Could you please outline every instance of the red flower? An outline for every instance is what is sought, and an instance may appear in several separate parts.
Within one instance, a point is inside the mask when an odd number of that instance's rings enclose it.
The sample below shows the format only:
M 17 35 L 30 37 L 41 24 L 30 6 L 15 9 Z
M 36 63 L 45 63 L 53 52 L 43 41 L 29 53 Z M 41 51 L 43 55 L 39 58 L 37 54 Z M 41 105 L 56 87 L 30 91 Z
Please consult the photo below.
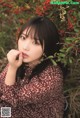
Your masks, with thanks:
M 75 0 L 76 2 L 80 2 L 80 0 Z
M 12 4 L 6 3 L 1 4 L 5 7 L 12 8 L 14 6 Z
M 78 19 L 74 16 L 71 16 L 72 19 L 75 23 L 77 20 Z
M 19 22 L 22 24 L 23 24 L 25 23 L 25 19 L 21 18 L 20 20 L 19 18 Z
M 64 30 L 59 30 L 59 32 L 60 36 L 64 36 L 65 32 Z
M 36 10 L 36 14 L 40 15 L 41 17 L 43 15 L 43 11 L 42 11 L 41 7 L 37 7 Z
M 17 9 L 16 7 L 13 11 L 14 14 L 18 14 L 22 12 L 21 8 L 19 6 Z
M 70 14 L 71 14 L 76 10 L 72 10 L 72 9 L 67 12 Z
M 50 1 L 52 0 L 45 0 L 44 4 L 45 3 L 46 4 L 50 4 Z
M 45 14 L 46 14 L 46 12 L 50 9 L 52 5 L 50 4 L 50 0 L 45 0 L 42 4 L 42 6 L 36 8 L 36 14 L 40 15 L 41 16 Z
M 50 0 L 45 0 L 45 2 L 43 2 L 43 8 L 44 12 L 45 12 L 50 9 L 52 5 L 50 4 Z
M 2 0 L 0 0 L 0 3 L 4 1 Z
M 68 25 L 67 29 L 70 30 L 74 29 L 73 28 L 73 25 L 68 17 Z

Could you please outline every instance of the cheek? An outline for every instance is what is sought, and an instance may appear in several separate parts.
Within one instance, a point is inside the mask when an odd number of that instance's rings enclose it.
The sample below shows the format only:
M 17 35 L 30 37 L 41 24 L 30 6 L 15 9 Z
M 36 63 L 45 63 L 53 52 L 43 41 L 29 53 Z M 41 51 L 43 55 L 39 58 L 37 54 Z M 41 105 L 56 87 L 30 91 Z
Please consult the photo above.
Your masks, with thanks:
M 18 42 L 18 49 L 21 49 L 21 46 L 22 44 L 20 40 Z
M 42 56 L 43 52 L 42 48 L 40 47 L 33 49 L 32 52 L 35 56 Z

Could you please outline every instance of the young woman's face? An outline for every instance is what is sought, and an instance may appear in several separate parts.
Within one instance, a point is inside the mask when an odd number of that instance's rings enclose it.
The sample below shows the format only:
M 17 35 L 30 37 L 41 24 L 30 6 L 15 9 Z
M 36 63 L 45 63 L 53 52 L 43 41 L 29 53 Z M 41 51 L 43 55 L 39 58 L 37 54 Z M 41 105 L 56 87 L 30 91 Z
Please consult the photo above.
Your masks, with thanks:
M 42 57 L 43 51 L 42 47 L 38 39 L 37 41 L 36 41 L 29 36 L 26 36 L 26 30 L 24 30 L 20 37 L 18 41 L 18 50 L 22 52 L 23 58 L 23 62 L 28 63 L 34 62 L 37 61 Z

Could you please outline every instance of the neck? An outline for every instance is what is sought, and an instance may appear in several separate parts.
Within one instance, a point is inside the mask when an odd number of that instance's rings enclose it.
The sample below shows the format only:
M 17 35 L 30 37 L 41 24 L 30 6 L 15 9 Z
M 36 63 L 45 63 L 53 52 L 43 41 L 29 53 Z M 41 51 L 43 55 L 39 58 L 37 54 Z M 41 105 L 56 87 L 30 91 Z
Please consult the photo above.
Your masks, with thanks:
M 34 61 L 29 63 L 29 67 L 33 69 L 35 66 L 41 63 L 40 60 L 36 60 Z

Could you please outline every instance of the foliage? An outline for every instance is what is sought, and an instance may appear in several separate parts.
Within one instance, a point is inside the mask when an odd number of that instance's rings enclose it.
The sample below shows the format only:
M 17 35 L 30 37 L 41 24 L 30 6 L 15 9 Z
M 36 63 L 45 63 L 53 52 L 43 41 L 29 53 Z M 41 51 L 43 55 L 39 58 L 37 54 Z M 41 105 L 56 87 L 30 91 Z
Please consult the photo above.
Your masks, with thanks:
M 46 16 L 50 18 L 56 25 L 59 31 L 60 36 L 61 40 L 61 43 L 63 46 L 59 53 L 54 53 L 56 54 L 50 57 L 52 60 L 55 65 L 57 62 L 61 62 L 65 65 L 64 66 L 68 65 L 69 69 L 69 72 L 64 81 L 64 93 L 66 96 L 67 101 L 68 99 L 69 105 L 69 110 L 67 114 L 67 118 L 79 118 L 80 116 L 79 112 L 80 108 L 80 86 L 79 88 L 80 80 L 80 72 L 79 74 L 80 68 L 80 26 L 80 6 L 78 5 L 52 5 L 50 4 L 50 0 L 16 0 L 0 0 L 0 42 L 0 66 L 1 64 L 0 71 L 1 71 L 4 66 L 5 65 L 7 60 L 6 57 L 7 52 L 12 48 L 16 48 L 16 39 L 19 32 L 21 26 L 32 17 L 35 16 L 39 15 L 42 16 Z M 57 58 L 56 63 L 54 60 L 55 56 Z M 4 64 L 2 63 L 5 62 Z M 64 0 L 60 0 L 62 1 Z M 79 0 L 75 0 L 77 1 Z

